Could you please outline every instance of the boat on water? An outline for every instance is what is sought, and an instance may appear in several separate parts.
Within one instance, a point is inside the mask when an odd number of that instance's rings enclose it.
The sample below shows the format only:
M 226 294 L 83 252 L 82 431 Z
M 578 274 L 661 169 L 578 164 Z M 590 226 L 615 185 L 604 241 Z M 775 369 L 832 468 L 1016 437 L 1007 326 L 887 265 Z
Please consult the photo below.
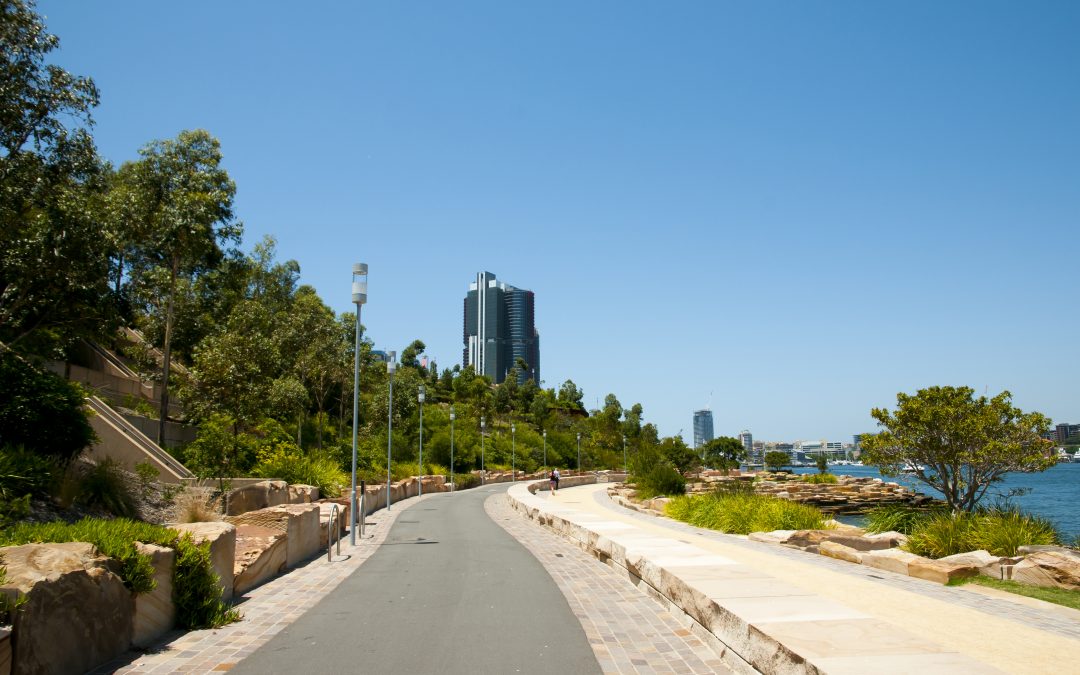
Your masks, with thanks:
M 1080 451 L 1077 451 L 1077 453 L 1071 454 L 1064 450 L 1064 448 L 1059 448 L 1056 459 L 1060 463 L 1067 463 L 1071 462 L 1076 461 L 1078 456 L 1080 456 Z
M 926 466 L 919 464 L 913 464 L 905 467 L 901 469 L 901 473 L 908 474 L 914 474 L 921 471 L 926 471 Z
M 1080 449 L 1078 449 L 1073 455 L 1073 462 L 1080 463 Z

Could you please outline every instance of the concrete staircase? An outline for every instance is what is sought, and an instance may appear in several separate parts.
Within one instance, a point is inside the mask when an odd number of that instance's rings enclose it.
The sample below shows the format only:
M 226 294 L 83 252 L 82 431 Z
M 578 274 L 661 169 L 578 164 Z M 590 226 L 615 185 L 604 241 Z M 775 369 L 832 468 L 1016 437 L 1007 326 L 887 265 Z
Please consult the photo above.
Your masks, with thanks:
M 99 440 L 86 454 L 92 459 L 99 460 L 110 457 L 129 470 L 133 470 L 136 464 L 147 463 L 155 467 L 159 472 L 158 481 L 170 483 L 181 483 L 195 480 L 195 475 L 178 461 L 102 400 L 95 396 L 87 398 L 87 406 L 92 412 L 90 422 Z

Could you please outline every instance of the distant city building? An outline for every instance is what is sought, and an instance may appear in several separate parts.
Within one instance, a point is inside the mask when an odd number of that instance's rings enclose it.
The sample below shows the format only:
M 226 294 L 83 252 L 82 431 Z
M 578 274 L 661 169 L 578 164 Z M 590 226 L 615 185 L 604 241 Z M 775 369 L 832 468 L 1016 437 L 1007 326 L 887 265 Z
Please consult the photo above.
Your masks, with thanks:
M 1063 444 L 1072 436 L 1080 434 L 1080 424 L 1061 423 L 1056 425 L 1053 437 L 1054 442 Z
M 531 379 L 539 384 L 539 335 L 535 327 L 535 297 L 532 291 L 520 289 L 500 281 L 491 272 L 480 272 L 471 284 L 464 300 L 463 337 L 463 366 L 472 366 L 478 374 L 486 375 L 496 383 L 502 383 L 519 358 L 525 362 L 527 368 L 519 376 L 519 383 Z
M 742 430 L 739 435 L 739 439 L 743 446 L 747 456 L 750 457 L 753 455 L 754 446 L 753 439 L 751 432 L 747 430 Z
M 697 448 L 714 439 L 714 433 L 713 418 L 711 410 L 703 409 L 694 412 L 693 419 L 693 447 Z

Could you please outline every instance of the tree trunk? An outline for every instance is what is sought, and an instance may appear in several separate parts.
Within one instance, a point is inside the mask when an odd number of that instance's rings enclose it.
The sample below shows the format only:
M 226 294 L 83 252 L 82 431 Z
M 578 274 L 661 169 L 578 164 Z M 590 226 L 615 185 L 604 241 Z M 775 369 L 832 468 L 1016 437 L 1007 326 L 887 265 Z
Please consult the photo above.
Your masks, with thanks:
M 168 393 L 171 359 L 171 343 L 173 322 L 174 300 L 179 263 L 178 259 L 174 258 L 170 274 L 170 286 L 169 295 L 167 299 L 166 318 L 163 347 L 163 356 L 162 385 L 158 438 L 158 445 L 164 447 L 168 411 L 169 397 Z

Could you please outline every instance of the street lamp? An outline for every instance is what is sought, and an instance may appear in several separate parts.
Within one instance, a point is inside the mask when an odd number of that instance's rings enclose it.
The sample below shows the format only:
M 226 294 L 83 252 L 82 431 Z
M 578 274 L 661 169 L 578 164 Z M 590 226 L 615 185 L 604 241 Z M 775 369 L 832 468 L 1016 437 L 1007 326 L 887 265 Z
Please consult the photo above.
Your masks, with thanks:
M 456 489 L 454 474 L 454 422 L 456 417 L 453 405 L 451 405 L 449 416 L 451 424 L 451 492 Z
M 577 443 L 577 473 L 580 474 L 581 460 L 580 442 L 581 438 L 581 434 L 579 431 L 576 435 Z
M 623 450 L 624 460 L 624 473 L 627 473 L 626 445 L 626 437 L 624 434 L 622 437 Z
M 546 441 L 547 433 L 545 429 L 542 434 L 543 436 L 543 448 L 544 464 L 545 470 L 547 469 L 546 446 Z
M 512 423 L 511 427 L 512 433 L 512 481 L 516 482 L 516 425 Z
M 388 420 L 388 442 L 387 465 L 387 487 L 386 502 L 387 510 L 390 511 L 391 501 L 391 472 L 392 450 L 392 415 L 393 393 L 393 376 L 396 370 L 396 351 L 388 351 L 387 371 L 389 379 Z
M 353 417 L 352 432 L 352 458 L 350 508 L 350 542 L 351 546 L 356 546 L 356 534 L 358 519 L 357 481 L 356 477 L 357 469 L 359 381 L 361 327 L 360 318 L 362 305 L 367 302 L 367 285 L 368 265 L 364 263 L 354 263 L 352 269 L 352 301 L 356 306 L 354 363 Z
M 425 399 L 425 390 L 422 384 L 419 387 L 418 397 L 419 405 L 419 471 L 418 496 L 422 496 L 422 481 L 424 474 L 423 455 L 422 457 L 423 447 L 423 406 Z
M 485 440 L 485 434 L 486 424 L 485 417 L 481 416 L 480 420 L 482 444 L 482 464 L 481 475 L 482 485 L 486 484 L 485 452 L 484 448 Z

